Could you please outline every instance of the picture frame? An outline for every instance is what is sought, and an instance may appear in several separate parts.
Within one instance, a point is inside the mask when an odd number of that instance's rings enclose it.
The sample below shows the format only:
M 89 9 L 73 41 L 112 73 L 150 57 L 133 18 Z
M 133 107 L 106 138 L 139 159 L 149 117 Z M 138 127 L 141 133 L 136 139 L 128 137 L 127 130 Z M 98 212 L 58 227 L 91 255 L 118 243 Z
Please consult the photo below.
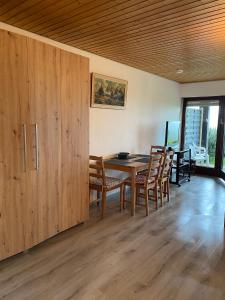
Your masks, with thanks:
M 106 75 L 102 75 L 97 73 L 92 73 L 92 78 L 91 101 L 91 107 L 97 108 L 112 109 L 125 109 L 126 107 L 127 99 L 127 95 L 128 81 L 112 77 Z

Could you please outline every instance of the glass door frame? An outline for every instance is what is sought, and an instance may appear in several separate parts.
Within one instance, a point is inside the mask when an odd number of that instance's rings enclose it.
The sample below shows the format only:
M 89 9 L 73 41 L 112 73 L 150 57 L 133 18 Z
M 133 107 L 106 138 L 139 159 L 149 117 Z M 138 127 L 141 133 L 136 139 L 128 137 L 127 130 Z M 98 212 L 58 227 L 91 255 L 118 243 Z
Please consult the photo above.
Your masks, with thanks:
M 222 97 L 221 98 L 220 104 L 219 119 L 218 124 L 219 128 L 218 139 L 217 141 L 219 145 L 217 146 L 218 148 L 218 154 L 217 152 L 218 158 L 218 163 L 217 167 L 219 174 L 217 175 L 225 180 L 225 172 L 223 168 L 223 160 L 225 159 L 224 155 L 225 151 L 225 96 L 224 96 Z
M 185 120 L 187 104 L 188 101 L 197 101 L 195 102 L 210 100 L 208 101 L 219 100 L 219 113 L 218 120 L 217 135 L 216 148 L 215 163 L 215 167 L 213 168 L 200 166 L 196 166 L 196 173 L 201 174 L 220 177 L 224 179 L 225 181 L 225 173 L 222 169 L 223 156 L 224 150 L 225 144 L 224 146 L 225 122 L 225 96 L 211 96 L 207 97 L 196 97 L 182 98 L 183 105 L 182 110 L 181 133 L 181 147 L 180 145 L 181 150 L 184 150 L 185 128 Z

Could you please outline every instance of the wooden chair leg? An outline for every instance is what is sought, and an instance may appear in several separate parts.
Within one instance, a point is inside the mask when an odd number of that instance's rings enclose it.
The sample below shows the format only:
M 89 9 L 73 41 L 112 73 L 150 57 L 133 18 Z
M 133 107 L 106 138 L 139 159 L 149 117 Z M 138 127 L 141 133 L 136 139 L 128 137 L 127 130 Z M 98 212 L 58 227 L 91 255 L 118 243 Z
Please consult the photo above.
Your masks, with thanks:
M 167 193 L 167 186 L 166 182 L 164 182 L 163 189 L 164 197 L 166 197 Z
M 138 197 L 140 192 L 140 188 L 136 187 L 136 205 L 138 202 Z
M 123 208 L 124 204 L 124 185 L 122 184 L 120 188 L 120 212 Z
M 162 208 L 163 204 L 163 184 L 161 181 L 159 185 L 160 199 L 160 205 Z
M 126 202 L 125 204 L 126 200 L 125 198 L 126 192 L 126 185 L 124 185 L 123 188 L 123 209 L 127 208 L 126 207 Z
M 169 180 L 168 178 L 166 182 L 167 190 L 167 200 L 169 203 L 170 199 L 170 185 Z
M 155 207 L 156 211 L 158 208 L 158 191 L 157 184 L 154 188 L 154 193 Z
M 105 213 L 106 201 L 106 192 L 107 191 L 103 190 L 102 195 L 102 212 L 101 217 L 103 218 Z
M 98 208 L 100 204 L 99 198 L 100 200 L 100 193 L 101 192 L 97 191 L 97 200 L 98 198 L 97 203 Z
M 91 189 L 89 187 L 89 206 L 91 202 Z
M 146 212 L 146 216 L 150 215 L 149 214 L 149 206 L 148 195 L 148 191 L 146 188 L 144 193 L 145 195 L 145 200 Z

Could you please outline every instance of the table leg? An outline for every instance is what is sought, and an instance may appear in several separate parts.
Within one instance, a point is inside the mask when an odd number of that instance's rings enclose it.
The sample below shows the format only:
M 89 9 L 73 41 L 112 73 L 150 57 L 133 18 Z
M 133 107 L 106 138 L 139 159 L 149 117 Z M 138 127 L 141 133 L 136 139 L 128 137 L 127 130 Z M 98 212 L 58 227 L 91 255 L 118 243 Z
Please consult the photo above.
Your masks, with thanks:
M 136 198 L 136 186 L 135 181 L 136 175 L 136 171 L 132 171 L 131 180 L 131 216 L 135 216 L 135 212 Z

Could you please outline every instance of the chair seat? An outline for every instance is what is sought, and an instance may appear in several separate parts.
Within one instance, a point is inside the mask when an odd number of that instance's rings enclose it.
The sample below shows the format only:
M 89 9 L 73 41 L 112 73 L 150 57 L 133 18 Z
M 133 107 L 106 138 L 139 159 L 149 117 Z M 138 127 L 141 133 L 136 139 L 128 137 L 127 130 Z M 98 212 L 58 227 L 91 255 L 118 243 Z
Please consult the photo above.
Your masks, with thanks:
M 138 175 L 147 175 L 148 171 L 148 169 L 140 171 L 139 170 Z
M 107 177 L 106 175 L 105 180 L 106 184 L 106 188 L 107 190 L 112 189 L 115 187 L 116 187 L 122 184 L 123 182 L 124 181 L 118 178 L 111 177 Z M 98 186 L 100 186 L 98 187 L 102 186 L 103 182 L 102 184 L 102 179 L 100 178 L 90 178 L 90 183 L 88 184 Z
M 146 182 L 146 175 L 142 174 L 137 174 L 135 179 L 135 183 L 140 185 L 144 185 Z M 124 184 L 131 185 L 131 177 L 128 177 L 124 182 L 126 183 Z M 148 183 L 151 183 L 155 181 L 155 180 L 154 176 L 152 179 L 151 177 L 148 181 Z

